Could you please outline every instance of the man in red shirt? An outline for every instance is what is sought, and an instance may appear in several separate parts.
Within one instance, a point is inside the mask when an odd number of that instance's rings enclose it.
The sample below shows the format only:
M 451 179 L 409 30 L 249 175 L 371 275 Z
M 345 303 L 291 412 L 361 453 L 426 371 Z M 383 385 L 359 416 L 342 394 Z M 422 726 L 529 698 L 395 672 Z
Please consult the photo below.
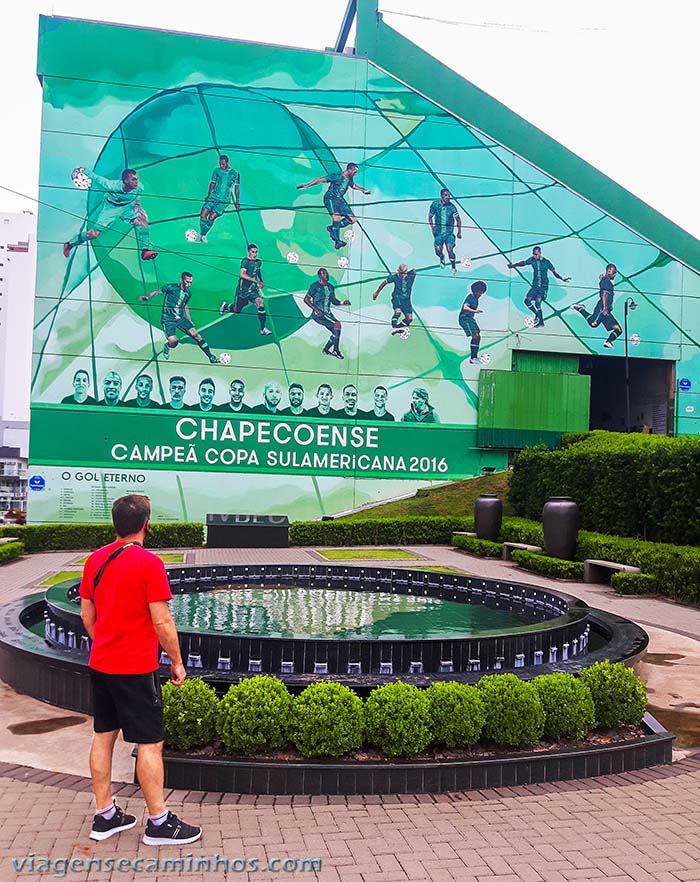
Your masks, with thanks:
M 201 838 L 202 827 L 186 824 L 165 808 L 164 794 L 162 698 L 158 670 L 158 643 L 171 659 L 171 682 L 178 687 L 186 678 L 175 625 L 167 604 L 172 597 L 163 561 L 142 547 L 150 526 L 150 502 L 147 496 L 129 495 L 116 500 L 112 508 L 112 518 L 118 540 L 92 553 L 86 562 L 80 587 L 82 621 L 92 642 L 89 663 L 93 697 L 94 735 L 90 756 L 90 767 L 97 809 L 89 838 L 102 840 L 136 825 L 136 816 L 126 814 L 112 801 L 111 784 L 113 750 L 120 728 L 125 741 L 138 744 L 136 771 L 150 816 L 142 842 L 149 845 L 184 845 Z

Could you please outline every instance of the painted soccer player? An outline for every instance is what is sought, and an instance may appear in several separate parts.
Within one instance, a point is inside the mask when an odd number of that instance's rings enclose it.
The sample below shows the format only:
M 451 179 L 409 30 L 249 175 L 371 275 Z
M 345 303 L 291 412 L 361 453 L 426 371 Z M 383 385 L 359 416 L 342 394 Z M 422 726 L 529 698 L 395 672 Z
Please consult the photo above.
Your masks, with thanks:
M 100 404 L 104 406 L 113 407 L 120 405 L 119 398 L 122 387 L 122 378 L 116 371 L 109 371 L 105 376 L 103 380 L 103 398 Z
M 184 398 L 186 391 L 186 379 L 182 376 L 172 376 L 169 381 L 169 388 L 170 400 L 168 404 L 164 406 L 166 409 L 181 410 L 187 409 L 187 405 L 185 405 Z
M 364 414 L 364 418 L 369 420 L 384 421 L 395 421 L 395 417 L 390 413 L 386 409 L 388 398 L 388 390 L 383 386 L 378 386 L 374 389 L 373 396 L 374 404 L 373 409 Z
M 235 379 L 230 383 L 229 390 L 230 401 L 215 408 L 216 411 L 221 412 L 241 414 L 251 412 L 251 408 L 243 402 L 245 395 L 245 384 L 243 380 L 239 379 Z
M 351 207 L 344 197 L 348 189 L 357 190 L 365 195 L 370 195 L 370 191 L 355 183 L 354 179 L 358 169 L 358 165 L 354 163 L 348 163 L 344 171 L 332 173 L 317 178 L 305 184 L 298 185 L 297 189 L 305 189 L 328 182 L 329 186 L 324 196 L 324 204 L 331 218 L 331 224 L 326 228 L 336 249 L 344 248 L 347 243 L 340 238 L 340 229 L 355 223 L 356 218 Z
M 257 414 L 261 414 L 269 416 L 275 416 L 279 415 L 278 409 L 282 396 L 282 390 L 280 384 L 274 381 L 269 381 L 264 387 L 262 404 L 253 408 L 251 412 Z
M 424 387 L 417 387 L 412 393 L 412 401 L 410 410 L 403 415 L 402 420 L 404 422 L 439 423 L 440 421 L 434 408 L 429 402 L 429 393 Z
M 312 309 L 312 319 L 327 329 L 331 335 L 323 350 L 324 354 L 333 356 L 342 360 L 344 357 L 340 351 L 339 346 L 342 328 L 341 323 L 333 314 L 331 307 L 335 305 L 350 306 L 350 300 L 339 301 L 335 294 L 335 286 L 329 282 L 329 272 L 324 268 L 320 268 L 317 274 L 319 279 L 310 286 L 304 300 L 305 304 Z
M 153 387 L 153 380 L 148 374 L 143 374 L 137 377 L 135 385 L 136 397 L 125 402 L 124 406 L 130 408 L 144 408 L 159 409 L 161 405 L 151 398 Z
M 238 171 L 231 168 L 228 156 L 222 154 L 219 158 L 219 165 L 214 170 L 212 174 L 207 195 L 200 214 L 200 234 L 199 241 L 206 243 L 208 234 L 217 218 L 223 214 L 229 204 L 233 201 L 237 212 L 240 211 L 239 195 L 240 181 L 240 175 Z
M 304 390 L 300 383 L 293 382 L 288 389 L 289 407 L 279 411 L 278 412 L 280 416 L 299 416 L 303 415 Z
M 444 248 L 446 247 L 452 270 L 452 274 L 456 276 L 457 272 L 456 265 L 456 258 L 454 250 L 455 244 L 455 222 L 457 229 L 456 238 L 461 239 L 462 223 L 457 207 L 451 202 L 452 194 L 446 187 L 440 190 L 440 198 L 432 202 L 429 209 L 428 220 L 434 240 L 434 250 L 439 259 L 442 269 L 446 265 L 445 261 Z
M 192 322 L 188 304 L 191 296 L 190 289 L 193 283 L 193 275 L 188 272 L 182 272 L 180 282 L 167 284 L 151 292 L 147 295 L 142 295 L 139 299 L 144 302 L 162 293 L 164 297 L 161 318 L 161 322 L 166 338 L 162 354 L 166 361 L 170 356 L 170 351 L 179 345 L 177 334 L 178 329 L 191 337 L 208 358 L 211 363 L 218 363 L 218 358 L 211 351 L 207 343 Z
M 215 388 L 215 383 L 212 378 L 208 377 L 201 380 L 198 387 L 199 403 L 191 406 L 186 409 L 201 412 L 210 412 L 218 409 L 214 406 Z
M 342 389 L 343 409 L 336 411 L 336 417 L 343 418 L 354 419 L 366 416 L 357 409 L 358 395 L 358 391 L 355 385 L 349 384 Z
M 154 260 L 159 254 L 150 248 L 148 219 L 140 204 L 139 198 L 143 191 L 143 187 L 139 182 L 138 174 L 135 170 L 127 168 L 122 173 L 121 180 L 115 181 L 105 179 L 92 170 L 87 173 L 92 180 L 92 185 L 104 191 L 104 197 L 93 210 L 87 219 L 87 230 L 81 232 L 64 244 L 63 249 L 64 256 L 68 258 L 72 249 L 80 245 L 97 238 L 104 230 L 109 228 L 118 221 L 131 225 L 134 229 L 142 260 Z
M 479 301 L 488 288 L 484 281 L 477 281 L 471 284 L 471 291 L 465 299 L 459 315 L 459 322 L 466 335 L 471 338 L 470 349 L 471 356 L 469 362 L 473 364 L 481 363 L 478 355 L 481 339 L 480 328 L 474 316 L 483 312 L 479 307 Z
M 391 320 L 392 334 L 403 334 L 410 326 L 413 320 L 413 311 L 411 299 L 412 289 L 416 276 L 416 271 L 408 268 L 407 264 L 400 264 L 396 273 L 390 275 L 380 283 L 373 295 L 373 300 L 376 300 L 383 289 L 388 284 L 393 283 L 392 302 L 394 313 Z
M 334 412 L 331 408 L 331 404 L 333 397 L 333 392 L 331 387 L 327 382 L 319 385 L 316 395 L 317 399 L 317 407 L 307 410 L 305 416 L 308 418 L 317 418 L 326 419 L 334 416 Z
M 96 399 L 89 395 L 90 381 L 89 374 L 85 369 L 80 369 L 75 372 L 72 383 L 74 391 L 71 395 L 67 396 L 62 399 L 61 404 L 81 404 L 92 405 L 97 404 Z
M 238 314 L 250 303 L 254 303 L 257 308 L 261 335 L 267 336 L 272 333 L 266 326 L 267 315 L 262 292 L 265 286 L 262 279 L 261 270 L 262 261 L 258 259 L 258 245 L 250 243 L 247 250 L 247 256 L 241 260 L 238 282 L 234 301 L 230 304 L 223 300 L 220 306 L 218 314 L 222 315 L 227 311 Z
M 544 327 L 544 321 L 541 306 L 543 301 L 547 299 L 549 282 L 548 273 L 551 271 L 555 278 L 563 282 L 570 282 L 572 277 L 562 277 L 556 270 L 551 262 L 542 256 L 542 249 L 538 246 L 534 246 L 531 257 L 525 260 L 508 264 L 508 268 L 511 269 L 528 266 L 532 267 L 533 273 L 532 283 L 524 301 L 525 305 L 535 316 L 534 328 Z
M 604 348 L 612 349 L 614 342 L 622 333 L 621 326 L 612 313 L 612 309 L 614 301 L 614 282 L 617 272 L 617 266 L 611 263 L 606 266 L 605 273 L 599 277 L 599 299 L 592 314 L 588 312 L 583 304 L 573 304 L 572 308 L 585 318 L 592 329 L 601 325 L 610 333 L 607 339 L 603 344 Z

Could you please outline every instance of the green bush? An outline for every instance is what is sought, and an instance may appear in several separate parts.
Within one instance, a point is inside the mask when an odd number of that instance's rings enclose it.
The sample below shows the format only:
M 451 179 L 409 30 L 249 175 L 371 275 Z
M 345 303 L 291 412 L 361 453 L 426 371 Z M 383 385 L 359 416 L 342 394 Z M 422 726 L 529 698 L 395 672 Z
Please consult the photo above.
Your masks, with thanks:
M 633 573 L 617 572 L 612 574 L 611 585 L 616 593 L 623 595 L 634 595 L 655 594 L 659 593 L 657 581 L 655 576 L 643 573 Z
M 218 719 L 218 729 L 224 744 L 229 751 L 249 754 L 274 750 L 284 746 L 288 743 L 291 731 L 292 713 L 292 698 L 285 684 L 276 678 L 266 675 L 261 675 L 242 680 L 236 685 L 232 685 L 221 701 Z
M 400 681 L 375 688 L 365 702 L 365 728 L 367 742 L 382 749 L 387 756 L 409 756 L 421 752 L 431 741 L 431 722 L 429 702 L 425 692 L 412 685 Z
M 452 545 L 474 555 L 485 557 L 498 558 L 502 557 L 502 544 L 500 543 L 487 540 L 482 540 L 475 537 L 457 535 L 452 538 Z
M 20 527 L 10 526 L 0 527 L 0 538 L 7 536 L 16 537 L 24 542 L 27 553 L 33 553 L 52 550 L 94 550 L 115 540 L 114 527 L 110 524 L 46 524 Z M 204 542 L 204 525 L 197 523 L 161 523 L 152 525 L 145 544 L 148 548 L 200 547 Z
M 544 537 L 542 524 L 538 521 L 529 520 L 525 518 L 517 517 L 511 517 L 503 519 L 501 530 L 499 538 L 501 542 L 516 542 L 543 547 L 544 543 Z
M 316 545 L 364 546 L 370 545 L 417 544 L 450 544 L 453 532 L 458 531 L 472 531 L 474 526 L 473 518 L 469 517 L 425 517 L 382 518 L 358 520 L 347 519 L 328 521 L 305 521 L 291 523 L 289 534 L 290 544 L 295 546 Z
M 595 431 L 563 437 L 561 450 L 548 450 L 543 447 L 526 448 L 515 457 L 508 489 L 509 501 L 518 515 L 539 519 L 545 502 L 551 496 L 571 496 L 578 503 L 582 528 L 625 536 L 639 536 L 652 540 L 692 545 L 700 543 L 700 510 L 696 504 L 700 494 L 700 437 L 674 437 Z
M 544 732 L 545 720 L 545 712 L 537 690 L 532 684 L 522 681 L 514 674 L 499 674 L 484 676 L 477 685 L 481 693 L 484 704 L 486 719 L 483 731 L 483 736 L 499 744 L 518 746 L 534 744 L 540 740 Z
M 524 569 L 556 578 L 580 581 L 582 580 L 584 567 L 583 563 L 576 561 L 568 561 L 529 551 L 515 549 L 512 553 L 513 560 Z
M 579 677 L 590 691 L 595 708 L 596 726 L 613 729 L 623 723 L 636 725 L 640 724 L 647 707 L 647 697 L 644 684 L 632 669 L 620 662 L 613 664 L 607 659 L 581 671 Z
M 24 553 L 24 544 L 20 541 L 15 542 L 10 542 L 0 545 L 0 565 L 21 557 Z
M 595 725 L 595 709 L 591 693 L 586 684 L 569 673 L 553 673 L 536 677 L 532 682 L 538 693 L 545 711 L 545 719 L 544 734 L 551 738 L 572 737 L 582 740 Z
M 461 747 L 478 742 L 486 720 L 484 705 L 480 691 L 472 686 L 455 682 L 438 682 L 431 685 L 426 691 L 432 725 L 432 743 L 449 747 Z
M 168 681 L 162 687 L 164 732 L 166 745 L 181 750 L 202 746 L 212 740 L 216 732 L 219 703 L 215 690 L 199 678 L 187 680 L 178 688 Z
M 364 710 L 362 700 L 349 688 L 338 683 L 323 682 L 309 685 L 293 700 L 292 739 L 302 754 L 307 757 L 322 756 L 340 756 L 362 746 L 364 730 Z

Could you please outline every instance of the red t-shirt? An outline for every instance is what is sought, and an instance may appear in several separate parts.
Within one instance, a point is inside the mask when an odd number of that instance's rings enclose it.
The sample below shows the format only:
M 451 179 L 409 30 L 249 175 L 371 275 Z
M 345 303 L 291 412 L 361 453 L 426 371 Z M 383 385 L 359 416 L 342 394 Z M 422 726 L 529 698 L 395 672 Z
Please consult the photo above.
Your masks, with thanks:
M 94 579 L 100 567 L 115 550 L 126 543 L 121 539 L 97 550 L 89 556 L 85 564 L 80 589 L 81 598 L 92 600 L 97 611 L 89 667 L 107 674 L 140 674 L 152 672 L 158 668 L 158 640 L 150 614 L 149 603 L 172 599 L 163 560 L 138 545 L 130 546 L 106 566 L 93 597 Z

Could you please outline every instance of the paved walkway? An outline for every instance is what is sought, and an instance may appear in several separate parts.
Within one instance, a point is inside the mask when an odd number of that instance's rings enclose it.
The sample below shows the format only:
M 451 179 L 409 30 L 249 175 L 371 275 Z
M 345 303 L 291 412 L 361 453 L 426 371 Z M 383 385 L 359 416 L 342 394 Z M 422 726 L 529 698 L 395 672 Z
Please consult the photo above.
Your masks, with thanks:
M 482 882 L 561 882 L 602 879 L 611 882 L 692 882 L 700 879 L 700 754 L 689 756 L 669 767 L 575 782 L 435 796 L 288 798 L 173 792 L 168 797 L 170 808 L 205 827 L 204 841 L 182 849 L 149 849 L 140 843 L 140 826 L 104 843 L 93 844 L 87 837 L 93 808 L 89 780 L 68 770 L 84 762 L 88 723 L 42 736 L 24 736 L 47 739 L 54 762 L 46 771 L 18 764 L 24 759 L 0 763 L 0 882 L 18 879 L 117 880 L 241 880 L 316 879 L 326 882 Z M 427 558 L 423 563 L 451 566 L 477 575 L 530 582 L 576 594 L 590 603 L 656 626 L 650 633 L 653 652 L 661 661 L 653 674 L 665 677 L 663 690 L 655 680 L 655 701 L 681 699 L 683 684 L 691 681 L 697 697 L 697 678 L 700 671 L 700 612 L 649 598 L 618 598 L 609 588 L 556 582 L 522 573 L 512 565 L 470 557 L 449 548 L 418 546 L 410 549 Z M 29 592 L 42 577 L 79 559 L 79 554 L 55 553 L 26 558 L 0 569 L 0 603 Z M 242 549 L 231 552 L 199 550 L 191 554 L 195 562 L 320 562 L 312 550 L 269 551 Z M 27 712 L 51 718 L 69 713 L 5 692 L 0 697 L 4 726 Z M 117 785 L 119 803 L 143 821 L 143 802 L 132 784 Z M 259 871 L 243 871 L 237 862 L 227 875 L 221 869 L 222 858 L 257 860 Z M 219 854 L 219 871 L 188 870 L 189 859 L 214 859 Z M 64 873 L 61 859 L 93 860 L 89 873 L 84 868 Z M 145 872 L 154 857 L 184 862 Z M 34 863 L 19 873 L 11 862 L 34 855 Z M 321 859 L 321 870 L 303 870 L 303 859 Z M 275 857 L 297 867 L 296 871 L 280 872 Z M 415 566 L 413 561 L 382 562 L 366 565 Z M 60 861 L 49 869 L 40 857 Z M 678 664 L 677 686 L 668 687 Z M 80 738 L 67 735 L 83 728 Z

